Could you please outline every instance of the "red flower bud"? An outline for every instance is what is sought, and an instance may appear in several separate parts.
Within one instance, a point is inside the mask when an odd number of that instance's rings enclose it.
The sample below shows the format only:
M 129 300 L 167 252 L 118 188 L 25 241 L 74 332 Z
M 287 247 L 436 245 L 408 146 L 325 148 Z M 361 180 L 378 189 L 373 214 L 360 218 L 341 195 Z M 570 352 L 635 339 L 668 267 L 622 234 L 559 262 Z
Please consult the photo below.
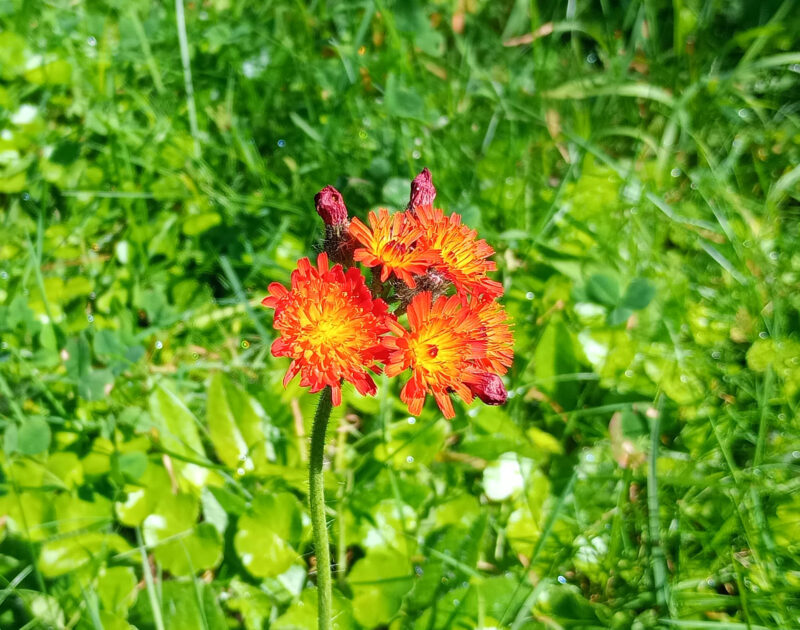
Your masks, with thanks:
M 436 195 L 436 190 L 432 182 L 431 172 L 426 166 L 414 179 L 411 184 L 411 191 L 408 209 L 412 211 L 421 206 L 432 206 Z
M 508 393 L 502 380 L 498 375 L 489 373 L 483 373 L 478 376 L 478 382 L 468 384 L 471 392 L 487 405 L 502 405 L 507 401 Z
M 348 223 L 348 213 L 341 194 L 338 190 L 331 186 L 325 186 L 315 197 L 315 202 L 316 210 L 327 226 L 342 225 Z

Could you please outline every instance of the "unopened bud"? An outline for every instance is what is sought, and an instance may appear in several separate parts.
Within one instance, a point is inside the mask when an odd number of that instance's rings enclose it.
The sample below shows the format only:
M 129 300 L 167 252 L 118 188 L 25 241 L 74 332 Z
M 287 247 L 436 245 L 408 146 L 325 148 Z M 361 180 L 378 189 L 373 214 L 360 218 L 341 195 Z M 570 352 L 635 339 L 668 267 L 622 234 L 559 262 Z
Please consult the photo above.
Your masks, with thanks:
M 347 209 L 340 192 L 332 186 L 325 186 L 315 197 L 315 204 L 317 212 L 325 223 L 325 237 L 323 246 L 332 262 L 341 264 L 346 267 L 351 266 L 353 262 L 352 258 L 355 244 L 348 231 L 349 222 Z
M 491 405 L 501 405 L 505 403 L 508 397 L 508 393 L 504 385 L 502 380 L 498 375 L 489 373 L 480 374 L 476 383 L 470 383 L 469 387 L 473 394 L 486 404 Z
M 341 194 L 338 190 L 331 186 L 325 186 L 315 197 L 315 204 L 317 212 L 327 226 L 348 224 L 348 213 Z
M 414 179 L 411 184 L 411 191 L 408 209 L 414 211 L 417 207 L 426 206 L 432 206 L 436 195 L 436 190 L 432 182 L 431 172 L 426 166 Z

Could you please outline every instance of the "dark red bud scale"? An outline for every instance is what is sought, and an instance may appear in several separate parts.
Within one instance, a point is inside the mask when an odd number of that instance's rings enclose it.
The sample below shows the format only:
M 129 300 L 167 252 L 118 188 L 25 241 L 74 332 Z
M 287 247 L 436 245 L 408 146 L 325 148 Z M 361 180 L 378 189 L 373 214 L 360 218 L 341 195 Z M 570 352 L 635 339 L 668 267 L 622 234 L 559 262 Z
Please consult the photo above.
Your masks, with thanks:
M 504 385 L 502 380 L 498 375 L 489 373 L 484 373 L 479 375 L 479 381 L 468 385 L 473 394 L 486 404 L 491 405 L 501 405 L 505 403 L 508 397 L 508 393 Z
M 415 177 L 411 184 L 411 191 L 408 209 L 414 211 L 417 207 L 426 206 L 432 206 L 437 193 L 432 181 L 431 171 L 426 167 Z
M 348 220 L 348 212 L 342 196 L 338 190 L 331 186 L 325 186 L 315 197 L 315 204 L 316 210 L 327 226 L 347 224 Z

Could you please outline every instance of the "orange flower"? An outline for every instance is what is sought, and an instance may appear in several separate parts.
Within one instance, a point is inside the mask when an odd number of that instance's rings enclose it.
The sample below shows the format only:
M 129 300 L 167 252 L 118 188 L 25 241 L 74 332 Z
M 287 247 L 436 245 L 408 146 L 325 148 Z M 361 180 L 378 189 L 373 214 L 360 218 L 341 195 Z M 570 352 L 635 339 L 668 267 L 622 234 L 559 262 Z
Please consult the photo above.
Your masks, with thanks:
M 351 268 L 345 273 L 341 265 L 329 266 L 327 253 L 320 253 L 317 260 L 318 269 L 311 264 L 308 258 L 301 259 L 296 270 L 291 273 L 291 290 L 278 283 L 272 283 L 269 287 L 270 295 L 261 302 L 266 306 L 275 309 L 274 326 L 282 335 L 274 341 L 271 349 L 274 357 L 287 356 L 293 358 L 284 380 L 284 386 L 299 372 L 301 376 L 300 384 L 311 388 L 311 392 L 317 392 L 327 385 L 331 387 L 333 404 L 341 404 L 341 380 L 352 382 L 360 393 L 374 395 L 377 387 L 366 369 L 381 372 L 375 362 L 385 357 L 385 350 L 381 343 L 381 335 L 388 331 L 387 322 L 394 318 L 388 314 L 386 302 L 373 298 L 357 268 Z
M 486 297 L 481 297 L 470 302 L 470 307 L 477 315 L 482 325 L 482 336 L 487 342 L 486 357 L 475 361 L 484 371 L 500 375 L 505 374 L 513 361 L 513 337 L 507 313 L 501 304 Z
M 411 214 L 400 211 L 391 216 L 386 209 L 380 209 L 377 217 L 374 212 L 369 212 L 368 219 L 371 230 L 358 219 L 353 217 L 350 226 L 350 234 L 364 246 L 354 251 L 354 259 L 370 267 L 382 265 L 381 282 L 386 281 L 392 272 L 412 289 L 416 286 L 414 275 L 425 273 L 432 264 L 436 263 L 439 259 L 434 253 L 415 247 L 415 243 L 422 233 L 419 224 Z
M 427 393 L 433 394 L 439 407 L 446 418 L 452 418 L 455 414 L 449 392 L 453 391 L 468 403 L 472 401 L 473 395 L 468 385 L 478 383 L 478 375 L 474 373 L 474 362 L 486 357 L 487 341 L 481 338 L 482 325 L 479 318 L 459 296 L 441 297 L 432 304 L 432 294 L 426 291 L 415 295 L 407 309 L 410 332 L 395 321 L 387 322 L 391 331 L 398 337 L 388 336 L 383 338 L 382 343 L 389 352 L 386 362 L 386 373 L 390 378 L 409 368 L 413 371 L 411 377 L 402 390 L 401 399 L 408 404 L 410 412 L 414 415 L 421 413 Z
M 496 270 L 495 263 L 486 259 L 495 252 L 483 239 L 476 240 L 477 232 L 461 224 L 461 216 L 455 213 L 446 218 L 441 210 L 426 206 L 418 206 L 415 212 L 424 233 L 417 243 L 418 248 L 431 250 L 440 255 L 441 261 L 437 266 L 454 284 L 459 293 L 479 295 L 484 294 L 490 297 L 495 297 L 503 293 L 502 285 L 486 276 L 487 272 Z

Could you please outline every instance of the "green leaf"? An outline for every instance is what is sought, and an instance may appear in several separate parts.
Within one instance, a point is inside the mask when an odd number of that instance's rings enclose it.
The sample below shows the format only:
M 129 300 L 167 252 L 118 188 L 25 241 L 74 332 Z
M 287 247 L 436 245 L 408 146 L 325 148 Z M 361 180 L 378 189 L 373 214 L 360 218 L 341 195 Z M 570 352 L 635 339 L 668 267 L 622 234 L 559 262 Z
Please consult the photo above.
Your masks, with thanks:
M 618 304 L 620 297 L 620 291 L 618 283 L 614 278 L 604 274 L 594 274 L 588 280 L 586 286 L 586 291 L 589 298 L 597 303 L 602 304 L 608 307 L 614 307 Z
M 155 509 L 144 521 L 142 528 L 144 540 L 148 546 L 154 547 L 154 555 L 164 568 L 175 575 L 191 575 L 214 567 L 222 560 L 222 542 L 219 532 L 209 523 L 196 524 L 199 513 L 199 505 L 197 499 L 192 495 L 181 493 L 177 495 L 168 494 L 164 496 Z
M 642 278 L 636 278 L 630 284 L 627 289 L 622 301 L 622 306 L 626 307 L 633 310 L 640 310 L 646 308 L 652 300 L 656 292 L 655 286 L 646 279 Z
M 155 389 L 150 398 L 150 409 L 152 418 L 159 432 L 159 440 L 168 451 L 195 459 L 205 459 L 205 454 L 198 430 L 198 421 L 172 388 L 162 384 Z M 204 485 L 209 475 L 209 469 L 195 464 L 174 461 L 174 465 L 183 477 L 198 489 Z
M 114 567 L 105 567 L 100 570 L 96 587 L 97 593 L 104 610 L 110 613 L 125 616 L 129 608 L 135 603 L 139 591 L 137 587 L 138 581 L 134 569 L 127 566 L 116 566 Z
M 353 608 L 355 617 L 360 625 L 371 628 L 388 623 L 399 609 L 403 598 L 413 585 L 413 579 L 411 575 L 411 565 L 407 557 L 400 553 L 391 549 L 376 548 L 369 550 L 366 556 L 355 563 L 349 575 L 349 583 L 353 591 Z
M 50 445 L 51 439 L 51 430 L 49 424 L 45 419 L 38 417 L 30 417 L 23 422 L 17 429 L 15 450 L 24 455 L 35 455 L 46 451 Z
M 630 318 L 633 313 L 633 311 L 626 307 L 620 306 L 615 308 L 608 314 L 607 321 L 608 325 L 612 326 L 616 326 L 625 322 Z
M 63 165 L 67 165 L 71 164 L 79 157 L 81 145 L 75 142 L 67 140 L 58 144 L 48 159 L 53 163 Z
M 305 630 L 317 628 L 317 597 L 318 593 L 316 588 L 304 590 L 300 598 L 296 601 L 270 626 L 270 630 Z M 333 595 L 331 616 L 333 630 L 350 630 L 354 628 L 353 612 L 351 603 L 334 591 Z
M 127 481 L 136 482 L 144 473 L 148 464 L 148 459 L 145 453 L 138 451 L 130 451 L 132 452 L 123 453 L 116 455 L 116 462 L 119 471 Z
M 170 580 L 166 580 L 161 584 L 163 608 L 163 618 L 165 630 L 185 630 L 189 629 L 218 630 L 227 630 L 228 627 L 214 591 L 212 587 L 199 580 L 195 582 L 178 582 Z
M 206 231 L 222 222 L 222 218 L 218 212 L 204 212 L 187 216 L 183 222 L 182 227 L 182 232 L 188 236 L 196 236 Z
M 114 552 L 119 553 L 130 549 L 128 544 L 120 535 L 95 532 L 89 532 L 45 542 L 40 551 L 38 566 L 40 571 L 48 578 L 52 578 L 72 572 L 92 561 L 99 561 L 100 557 Z
M 148 461 L 143 473 L 135 484 L 124 485 L 125 499 L 116 503 L 115 508 L 117 517 L 122 524 L 132 527 L 141 525 L 145 518 L 154 512 L 157 506 L 165 496 L 171 493 L 171 481 L 167 472 L 161 465 Z
M 302 534 L 301 508 L 294 495 L 285 492 L 273 495 L 261 495 L 257 497 L 246 514 L 239 518 L 238 529 L 234 539 L 234 547 L 244 566 L 254 577 L 274 577 L 286 571 L 300 557 L 293 545 L 299 544 Z
M 267 417 L 260 405 L 244 391 L 235 385 L 221 372 L 217 372 L 212 375 L 208 393 L 207 418 L 210 437 L 219 458 L 224 463 L 232 468 L 241 469 L 247 472 L 262 470 L 270 459 L 274 459 L 274 451 L 265 436 L 263 427 Z
M 256 586 L 247 583 L 236 577 L 231 582 L 229 589 L 230 595 L 225 604 L 227 609 L 236 612 L 241 618 L 246 630 L 263 630 L 267 625 L 272 607 L 272 600 L 266 593 Z M 303 627 L 312 627 L 316 620 L 316 612 L 314 608 L 309 608 L 313 616 L 310 625 Z M 280 628 L 280 617 L 269 627 L 273 630 Z
M 534 354 L 533 370 L 539 389 L 549 394 L 565 409 L 572 409 L 576 401 L 578 389 L 578 383 L 573 380 L 558 378 L 564 375 L 574 374 L 579 371 L 579 365 L 575 353 L 575 341 L 572 334 L 560 316 L 554 316 L 547 325 L 539 341 Z

